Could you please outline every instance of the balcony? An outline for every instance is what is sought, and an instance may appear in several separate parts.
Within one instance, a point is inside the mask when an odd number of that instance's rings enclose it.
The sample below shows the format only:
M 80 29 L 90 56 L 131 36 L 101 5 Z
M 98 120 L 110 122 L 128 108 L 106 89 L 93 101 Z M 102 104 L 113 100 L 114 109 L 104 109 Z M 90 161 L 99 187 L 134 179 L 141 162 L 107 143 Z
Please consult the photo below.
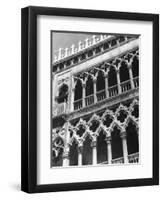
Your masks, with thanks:
M 137 153 L 139 152 L 128 155 L 128 163 L 139 163 L 139 153 Z M 124 164 L 124 158 L 123 157 L 119 157 L 121 158 L 112 159 L 111 163 L 114 164 Z M 105 162 L 98 163 L 99 165 L 108 164 L 108 161 L 103 161 Z
M 139 153 L 133 153 L 135 154 L 130 154 L 128 157 L 129 163 L 138 163 L 139 161 Z
M 111 87 L 109 87 L 106 91 L 106 89 L 96 92 L 96 94 L 92 94 L 88 96 L 87 96 L 83 99 L 85 100 L 81 99 L 74 101 L 74 109 L 75 111 L 94 104 L 102 101 L 108 98 L 116 97 L 117 96 L 128 92 L 139 87 L 139 77 L 134 77 L 131 83 L 131 80 L 123 81 L 125 82 L 120 83 L 120 85 L 115 85 Z
M 56 105 L 58 106 L 54 107 L 53 112 L 54 116 L 57 116 L 62 115 L 67 113 L 67 103 L 66 102 L 62 102 L 64 103 L 60 103 Z

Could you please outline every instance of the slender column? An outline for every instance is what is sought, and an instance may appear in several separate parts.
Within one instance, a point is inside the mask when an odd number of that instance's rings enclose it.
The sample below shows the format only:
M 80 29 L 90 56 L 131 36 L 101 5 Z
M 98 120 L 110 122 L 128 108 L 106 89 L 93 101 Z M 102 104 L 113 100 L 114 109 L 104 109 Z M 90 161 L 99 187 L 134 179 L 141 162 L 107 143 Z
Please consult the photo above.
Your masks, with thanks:
M 129 75 L 131 84 L 131 88 L 134 89 L 133 75 L 132 72 L 132 66 L 130 64 L 128 68 L 129 70 Z
M 86 84 L 84 82 L 83 84 L 82 87 L 83 85 L 82 96 L 82 107 L 85 107 L 85 103 L 86 89 Z
M 66 150 L 63 154 L 62 159 L 63 157 L 63 166 L 69 166 L 69 154 Z
M 96 165 L 97 163 L 97 150 L 96 146 L 97 142 L 96 140 L 93 140 L 91 144 L 92 148 L 92 152 L 93 160 L 92 158 L 93 162 L 93 165 Z
M 66 119 L 66 123 L 65 121 L 63 132 L 64 130 L 63 134 L 65 138 L 64 147 L 63 156 L 62 154 L 63 162 L 63 166 L 69 166 L 69 148 L 70 150 L 69 145 L 70 136 L 69 127 L 69 123 Z
M 120 73 L 118 69 L 117 72 L 117 78 L 118 90 L 118 94 L 121 94 L 121 86 L 120 77 Z
M 108 74 L 105 74 L 105 88 L 106 98 L 109 98 L 108 85 Z
M 80 145 L 78 147 L 78 166 L 81 166 L 82 164 L 82 155 L 83 147 L 84 146 Z
M 111 142 L 111 136 L 107 137 L 106 136 L 107 150 L 107 155 L 108 159 L 106 160 L 108 160 L 108 164 L 112 164 L 112 155 Z
M 126 140 L 127 135 L 126 131 L 123 131 L 123 133 L 122 131 L 120 135 L 122 140 L 123 156 L 124 158 L 124 163 L 128 163 L 128 156 L 127 143 L 127 138 Z
M 71 109 L 69 110 L 73 111 L 74 109 L 74 96 L 75 88 L 72 88 L 72 89 L 71 93 L 72 91 L 71 96 Z
M 93 84 L 94 98 L 94 103 L 98 102 L 97 101 L 96 90 L 96 83 L 97 79 L 95 77 L 93 80 Z

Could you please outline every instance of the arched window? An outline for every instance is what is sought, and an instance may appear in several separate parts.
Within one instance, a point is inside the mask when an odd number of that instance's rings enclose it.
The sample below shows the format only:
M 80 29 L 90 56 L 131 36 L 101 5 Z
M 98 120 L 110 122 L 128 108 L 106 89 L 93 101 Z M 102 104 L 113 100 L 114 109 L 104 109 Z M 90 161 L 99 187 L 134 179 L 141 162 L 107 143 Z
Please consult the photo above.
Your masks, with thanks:
M 78 165 L 78 145 L 76 141 L 74 140 L 71 146 L 70 147 L 70 165 Z
M 117 78 L 116 69 L 112 66 L 111 66 L 109 71 L 108 74 L 108 86 L 111 87 L 115 85 L 117 85 Z
M 93 94 L 93 78 L 90 76 L 89 76 L 86 82 L 86 96 L 88 96 L 92 94 Z
M 91 143 L 91 139 L 87 136 L 83 144 L 83 148 L 82 161 L 82 165 L 91 165 L 92 163 L 92 150 Z
M 138 136 L 135 124 L 131 122 L 130 121 L 126 129 L 127 135 L 127 141 L 128 153 L 129 155 L 135 153 L 139 152 L 139 147 Z
M 104 131 L 100 131 L 100 133 L 98 137 L 97 138 L 97 163 L 100 163 L 107 162 L 107 146 L 104 133 L 102 132 Z
M 120 68 L 120 81 L 123 82 L 129 80 L 129 73 L 127 65 L 125 62 L 122 62 Z
M 114 159 L 118 158 L 123 157 L 122 141 L 120 135 L 120 130 L 116 127 L 114 127 L 114 129 L 111 134 L 112 142 L 112 158 Z
M 61 103 L 67 101 L 68 95 L 68 86 L 65 84 L 63 84 L 59 89 L 58 102 L 59 103 Z
M 140 76 L 139 75 L 139 61 L 137 57 L 135 56 L 132 63 L 132 68 L 133 78 Z
M 98 73 L 96 86 L 97 90 L 98 91 L 106 89 L 105 88 L 105 80 L 104 73 L 100 70 Z
M 82 84 L 81 80 L 78 79 L 78 80 L 75 87 L 75 95 L 74 99 L 75 101 L 81 99 L 82 99 Z

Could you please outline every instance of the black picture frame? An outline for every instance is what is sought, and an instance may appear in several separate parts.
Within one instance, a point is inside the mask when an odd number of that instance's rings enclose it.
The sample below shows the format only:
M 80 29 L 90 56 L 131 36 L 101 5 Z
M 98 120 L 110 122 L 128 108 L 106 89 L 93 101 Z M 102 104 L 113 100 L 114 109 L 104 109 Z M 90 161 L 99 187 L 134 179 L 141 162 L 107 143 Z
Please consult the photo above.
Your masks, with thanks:
M 71 9 L 61 8 L 39 7 L 31 6 L 30 7 L 22 8 L 21 15 L 21 90 L 21 190 L 30 193 L 64 191 L 72 190 L 95 189 L 105 188 L 126 187 L 136 186 L 159 185 L 159 15 L 157 14 L 131 13 L 93 10 Z M 92 182 L 71 183 L 57 184 L 37 185 L 37 114 L 37 15 L 49 15 L 63 16 L 96 18 L 132 20 L 145 21 L 151 21 L 153 24 L 153 178 L 145 178 L 125 180 L 100 181 Z

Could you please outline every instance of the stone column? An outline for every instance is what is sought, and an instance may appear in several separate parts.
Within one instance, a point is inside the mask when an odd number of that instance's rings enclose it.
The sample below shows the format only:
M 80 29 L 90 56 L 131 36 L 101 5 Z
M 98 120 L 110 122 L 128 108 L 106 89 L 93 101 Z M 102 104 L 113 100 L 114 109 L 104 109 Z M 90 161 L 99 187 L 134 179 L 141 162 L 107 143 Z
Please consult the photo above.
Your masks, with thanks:
M 83 147 L 84 146 L 80 145 L 78 147 L 78 166 L 81 166 L 82 164 L 82 155 Z
M 96 140 L 97 139 L 93 140 L 91 144 L 92 148 L 92 153 L 93 159 L 92 160 L 92 164 L 95 165 L 97 164 L 97 150 L 96 146 L 97 142 Z
M 96 90 L 96 83 L 97 79 L 95 77 L 93 80 L 93 90 L 94 94 L 93 92 L 94 96 L 94 103 L 98 102 L 97 101 Z
M 82 87 L 82 107 L 85 107 L 85 103 L 86 91 L 86 84 L 84 82 L 82 85 L 83 89 Z
M 121 86 L 120 77 L 120 73 L 118 69 L 117 72 L 117 78 L 118 90 L 118 94 L 121 94 Z
M 69 155 L 68 151 L 64 151 L 63 156 L 62 154 L 63 162 L 63 166 L 69 166 Z
M 73 111 L 74 109 L 74 95 L 75 89 L 76 88 L 72 87 L 71 96 L 71 109 L 69 110 Z
M 128 155 L 127 142 L 127 135 L 126 131 L 121 132 L 120 134 L 122 141 L 123 155 L 124 159 L 124 163 L 128 163 Z
M 131 86 L 131 89 L 134 89 L 134 84 L 132 70 L 132 66 L 130 64 L 128 68 L 129 70 L 129 74 Z
M 108 83 L 108 74 L 105 74 L 105 88 L 106 98 L 109 98 Z
M 109 137 L 106 137 L 107 149 L 107 155 L 108 159 L 106 160 L 108 160 L 108 164 L 112 164 L 112 155 L 111 142 L 111 136 L 107 136 Z
M 70 136 L 69 127 L 69 123 L 66 119 L 66 121 L 64 125 L 63 133 L 61 134 L 63 134 L 65 139 L 64 144 L 64 149 L 62 157 L 63 157 L 63 166 L 69 166 L 69 148 L 70 150 L 69 144 Z

